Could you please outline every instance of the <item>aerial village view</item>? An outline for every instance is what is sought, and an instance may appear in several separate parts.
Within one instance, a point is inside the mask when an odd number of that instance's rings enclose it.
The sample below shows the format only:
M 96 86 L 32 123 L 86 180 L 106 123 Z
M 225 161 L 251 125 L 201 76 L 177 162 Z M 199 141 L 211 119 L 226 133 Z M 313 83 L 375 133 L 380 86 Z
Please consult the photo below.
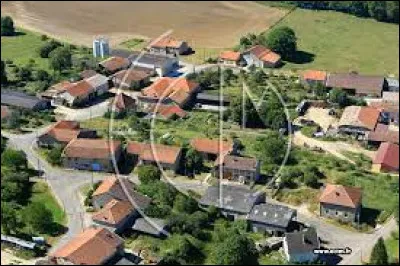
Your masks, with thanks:
M 399 1 L 108 1 L 1 1 L 1 265 L 384 265 L 397 265 L 399 260 Z

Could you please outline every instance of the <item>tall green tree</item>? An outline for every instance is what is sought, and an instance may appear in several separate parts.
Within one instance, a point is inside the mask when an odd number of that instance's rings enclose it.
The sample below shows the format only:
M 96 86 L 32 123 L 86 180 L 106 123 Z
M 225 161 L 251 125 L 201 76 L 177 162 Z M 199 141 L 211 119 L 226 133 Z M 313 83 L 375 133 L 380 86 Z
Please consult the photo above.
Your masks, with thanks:
M 258 265 L 258 254 L 253 241 L 245 236 L 237 233 L 234 233 L 229 236 L 222 242 L 217 245 L 215 252 L 215 257 L 213 262 L 218 265 Z
M 8 80 L 7 76 L 6 67 L 4 61 L 1 60 L 1 67 L 0 69 L 1 73 L 0 71 L 1 79 L 1 84 L 3 85 L 7 84 Z
M 64 47 L 58 47 L 49 54 L 50 61 L 49 62 L 52 69 L 61 73 L 63 70 L 71 68 L 72 64 L 72 56 L 71 52 L 68 48 Z
M 334 88 L 336 89 L 332 89 L 329 94 L 329 100 L 333 103 L 334 103 L 338 104 L 341 108 L 348 106 L 350 102 L 350 100 L 347 93 L 343 90 Z
M 161 173 L 157 166 L 149 165 L 140 165 L 138 168 L 138 177 L 141 182 L 145 184 L 148 184 L 157 181 L 159 181 L 161 177 Z
M 297 50 L 297 38 L 295 34 L 294 30 L 286 26 L 282 26 L 274 29 L 267 35 L 265 43 L 268 48 L 281 55 L 283 59 L 287 60 L 293 58 Z
M 197 151 L 194 149 L 190 147 L 186 152 L 185 157 L 185 164 L 186 174 L 194 175 L 195 174 L 200 172 L 203 167 L 203 158 L 201 154 Z
M 379 238 L 372 251 L 370 259 L 370 264 L 373 265 L 387 265 L 389 264 L 388 260 L 388 256 L 385 244 L 383 239 L 381 238 Z
M 1 36 L 11 36 L 15 35 L 15 30 L 14 23 L 13 19 L 9 16 L 4 16 L 6 17 L 1 17 Z
M 12 169 L 14 169 L 18 171 L 22 169 L 26 169 L 27 167 L 27 161 L 25 153 L 22 151 L 18 151 L 11 149 L 7 149 L 2 153 L 1 158 L 1 162 L 2 166 L 6 166 Z
M 386 2 L 387 1 L 371 1 L 370 4 L 369 8 L 371 16 L 377 20 L 380 21 L 384 21 L 387 19 Z
M 21 226 L 21 225 L 18 218 L 17 207 L 14 203 L 11 203 L 2 201 L 1 204 L 1 225 L 2 231 L 6 234 L 16 233 Z

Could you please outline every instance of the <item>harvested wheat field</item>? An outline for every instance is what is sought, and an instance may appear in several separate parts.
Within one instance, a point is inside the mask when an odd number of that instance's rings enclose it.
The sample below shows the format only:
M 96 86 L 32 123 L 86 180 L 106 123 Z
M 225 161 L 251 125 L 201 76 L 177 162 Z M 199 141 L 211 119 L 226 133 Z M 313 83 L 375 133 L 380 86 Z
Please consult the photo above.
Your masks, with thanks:
M 2 14 L 11 15 L 19 26 L 78 44 L 90 45 L 95 35 L 104 35 L 109 37 L 111 44 L 115 45 L 132 38 L 153 38 L 169 30 L 173 30 L 173 36 L 188 40 L 194 47 L 215 48 L 233 47 L 241 36 L 249 32 L 260 32 L 267 29 L 285 15 L 285 10 L 260 5 L 254 2 L 212 1 L 207 2 L 171 1 L 142 1 L 136 2 L 106 1 L 93 2 L 83 1 L 50 2 L 40 1 L 1 1 Z

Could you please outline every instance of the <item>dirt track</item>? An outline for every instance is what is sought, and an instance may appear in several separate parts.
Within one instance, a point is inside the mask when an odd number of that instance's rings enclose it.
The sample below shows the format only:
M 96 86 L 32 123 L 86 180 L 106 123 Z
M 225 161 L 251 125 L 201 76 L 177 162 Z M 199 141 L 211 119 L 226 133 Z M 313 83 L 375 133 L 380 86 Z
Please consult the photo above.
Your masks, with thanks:
M 169 30 L 174 30 L 173 35 L 188 40 L 193 46 L 207 48 L 205 47 L 221 48 L 230 47 L 237 44 L 239 37 L 248 32 L 260 32 L 265 30 L 285 15 L 286 11 L 279 9 L 263 6 L 253 2 L 214 1 L 202 2 L 177 1 L 153 2 L 142 1 L 138 2 L 102 1 L 97 2 L 81 1 L 51 2 L 39 1 L 1 1 L 2 15 L 7 14 L 13 17 L 17 25 L 75 43 L 90 45 L 94 35 L 105 35 L 109 37 L 112 44 L 117 44 L 125 40 L 139 36 L 153 38 Z

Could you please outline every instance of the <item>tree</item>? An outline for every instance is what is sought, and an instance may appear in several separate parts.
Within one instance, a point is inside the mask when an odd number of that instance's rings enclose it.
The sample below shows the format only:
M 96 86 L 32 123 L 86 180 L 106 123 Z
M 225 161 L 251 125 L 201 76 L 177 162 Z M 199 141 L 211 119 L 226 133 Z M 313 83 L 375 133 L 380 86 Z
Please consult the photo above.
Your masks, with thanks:
M 350 13 L 359 17 L 367 17 L 369 16 L 368 7 L 367 3 L 366 3 L 362 1 L 351 1 L 349 5 L 349 7 Z
M 18 151 L 11 149 L 7 149 L 2 153 L 1 158 L 1 162 L 2 166 L 6 166 L 12 169 L 19 171 L 22 169 L 26 169 L 27 167 L 27 161 L 25 153 L 22 151 Z
M 49 82 L 51 80 L 51 76 L 50 75 L 47 71 L 41 69 L 37 71 L 35 77 L 37 81 L 42 81 Z
M 33 202 L 23 209 L 22 214 L 22 216 L 24 220 L 31 229 L 35 232 L 40 233 L 44 233 L 48 231 L 54 223 L 54 219 L 51 211 L 47 209 L 45 205 L 41 203 L 37 202 Z
M 380 237 L 374 247 L 371 254 L 370 260 L 370 264 L 373 265 L 388 265 L 388 256 L 385 244 L 383 239 Z
M 286 140 L 282 137 L 276 132 L 268 132 L 265 137 L 257 138 L 257 145 L 255 145 L 256 151 L 258 156 L 263 163 L 270 164 L 280 164 L 282 163 L 286 153 L 287 145 Z
M 215 251 L 215 257 L 213 262 L 218 265 L 258 265 L 258 254 L 253 241 L 245 236 L 237 233 L 233 233 L 228 236 L 223 242 L 218 244 Z
M 1 36 L 11 36 L 15 35 L 15 30 L 14 23 L 12 18 L 8 16 L 4 16 L 6 17 L 1 17 Z
M 293 58 L 297 50 L 297 38 L 294 31 L 290 27 L 283 26 L 272 30 L 268 35 L 266 39 L 265 43 L 268 48 L 281 55 L 283 59 L 289 59 Z
M 1 201 L 1 212 L 2 210 L 1 217 L 1 225 L 2 231 L 6 234 L 15 233 L 19 227 L 19 225 L 16 208 L 15 204 L 10 203 Z
M 32 78 L 32 70 L 28 67 L 24 66 L 26 67 L 21 67 L 16 74 L 17 78 L 22 81 L 30 81 Z
M 185 166 L 186 172 L 191 174 L 192 175 L 196 174 L 196 173 L 200 172 L 203 167 L 203 158 L 201 154 L 196 150 L 192 148 L 190 148 L 186 151 L 185 158 Z
M 182 213 L 186 213 L 190 214 L 193 213 L 198 210 L 198 205 L 197 201 L 192 198 L 180 193 L 180 194 L 177 195 L 174 202 L 174 208 L 177 212 Z
M 49 54 L 50 62 L 50 67 L 55 71 L 57 71 L 61 73 L 64 69 L 69 69 L 72 65 L 72 55 L 69 49 L 65 47 L 58 47 Z
M 64 147 L 60 145 L 53 148 L 49 151 L 48 150 L 47 157 L 48 161 L 53 165 L 58 165 L 58 166 L 62 164 L 62 155 L 61 157 Z
M 4 61 L 1 60 L 1 70 L 0 68 L 1 74 L 0 72 L 1 78 L 1 84 L 3 85 L 7 84 L 8 79 L 7 78 L 7 73 L 5 68 L 5 64 Z
M 51 42 L 47 42 L 45 43 L 40 47 L 38 52 L 40 57 L 43 58 L 49 58 L 50 53 L 56 49 L 57 48 L 63 45 L 60 43 L 54 40 L 49 41 Z
M 170 256 L 174 258 L 179 262 L 182 264 L 186 264 L 195 258 L 199 251 L 185 236 L 177 235 L 175 235 L 168 239 L 170 243 L 170 248 L 167 254 L 164 255 L 169 256 Z
M 348 95 L 344 90 L 335 88 L 336 89 L 332 89 L 329 94 L 329 99 L 332 103 L 336 103 L 337 104 L 342 108 L 348 106 L 350 101 Z
M 399 1 L 387 1 L 387 16 L 388 20 L 394 23 L 399 23 L 399 16 L 400 18 L 399 11 Z
M 140 182 L 144 183 L 145 184 L 151 183 L 157 181 L 159 181 L 161 177 L 161 173 L 159 169 L 155 166 L 151 165 L 140 165 L 138 168 L 138 175 Z
M 387 19 L 386 6 L 386 1 L 371 1 L 370 4 L 369 9 L 372 17 L 379 21 L 384 21 Z

